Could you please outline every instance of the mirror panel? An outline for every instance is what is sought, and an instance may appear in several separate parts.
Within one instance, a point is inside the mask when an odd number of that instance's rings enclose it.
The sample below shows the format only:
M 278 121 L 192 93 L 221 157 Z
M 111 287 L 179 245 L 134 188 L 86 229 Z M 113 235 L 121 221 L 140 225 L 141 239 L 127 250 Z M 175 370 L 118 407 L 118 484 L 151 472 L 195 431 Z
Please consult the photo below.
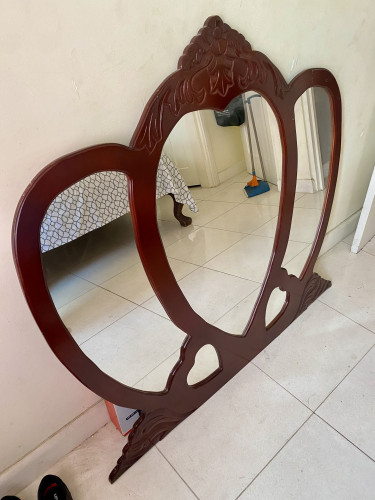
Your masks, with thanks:
M 128 204 L 127 181 L 124 174 L 117 172 L 100 172 L 81 181 L 58 196 L 49 208 L 42 225 L 41 238 L 43 267 L 47 283 L 58 314 L 81 349 L 99 368 L 114 378 L 130 386 L 151 390 L 159 391 L 165 388 L 169 373 L 178 359 L 180 347 L 186 335 L 170 321 L 144 308 L 142 304 L 154 295 L 140 260 L 134 239 L 131 217 Z M 179 263 L 173 270 L 179 278 L 191 271 L 189 264 Z M 156 376 L 150 375 L 161 364 Z
M 288 247 L 295 242 L 305 243 L 305 247 L 298 256 L 292 259 L 285 258 L 283 265 L 290 274 L 300 276 L 311 250 L 312 244 L 316 234 L 321 216 L 326 193 L 326 188 L 329 171 L 329 164 L 331 153 L 332 122 L 329 98 L 325 89 L 316 87 L 307 90 L 296 103 L 295 108 L 298 151 L 298 162 L 296 195 L 291 229 Z
M 219 127 L 211 110 L 191 113 L 182 118 L 170 135 L 160 161 L 157 180 L 157 211 L 158 225 L 170 266 L 184 294 L 195 311 L 205 320 L 234 335 L 242 335 L 258 296 L 272 251 L 279 207 L 281 178 L 281 144 L 276 119 L 265 99 L 252 91 L 243 96 L 245 122 L 240 126 Z M 41 231 L 44 273 L 55 305 L 62 320 L 85 354 L 106 373 L 126 384 L 143 390 L 160 391 L 164 389 L 170 372 L 177 361 L 185 334 L 172 324 L 148 281 L 135 244 L 128 200 L 126 175 L 116 172 L 100 172 L 72 186 L 54 200 L 47 212 Z M 296 121 L 299 157 L 295 203 L 291 234 L 283 265 L 292 273 L 299 275 L 309 253 L 319 220 L 325 193 L 324 189 L 309 194 L 302 191 L 316 187 L 318 181 L 311 178 L 311 149 L 314 144 L 320 155 L 320 178 L 324 185 L 330 153 L 326 136 L 330 130 L 328 98 L 322 89 L 309 89 L 296 104 Z M 197 353 L 196 362 L 189 374 L 188 383 L 192 385 L 205 378 L 219 367 L 215 348 L 207 344 Z M 205 182 L 208 170 L 202 144 L 203 139 L 207 141 L 218 170 L 219 185 L 209 188 L 197 185 Z M 280 314 L 287 296 L 277 288 L 272 292 L 267 305 L 265 321 L 268 325 Z M 269 190 L 249 198 L 244 189 L 254 168 L 258 180 L 271 178 L 275 183 L 268 182 Z M 184 206 L 185 219 L 190 216 L 193 222 L 185 227 L 175 219 L 176 202 Z M 306 135 L 307 126 L 311 132 L 310 144 Z M 189 190 L 183 178 L 194 184 Z
M 187 121 L 178 130 L 173 129 L 167 142 L 174 145 L 168 151 L 171 161 L 181 173 L 190 167 L 176 152 L 181 142 L 181 149 L 190 150 L 190 159 L 194 158 L 196 163 L 194 185 L 189 189 L 199 212 L 189 212 L 193 224 L 182 231 L 174 223 L 171 213 L 172 200 L 167 197 L 157 200 L 159 229 L 167 255 L 172 267 L 177 261 L 191 264 L 195 268 L 182 279 L 176 277 L 183 292 L 194 310 L 208 322 L 236 335 L 241 335 L 249 319 L 267 269 L 272 249 L 280 199 L 277 183 L 268 182 L 269 190 L 249 197 L 244 189 L 252 178 L 253 169 L 259 180 L 270 177 L 274 182 L 281 174 L 281 165 L 277 164 L 274 151 L 274 142 L 281 149 L 278 127 L 273 112 L 264 98 L 251 91 L 239 97 L 243 112 L 242 124 L 238 126 L 219 126 L 214 112 L 210 110 L 191 113 L 183 117 L 179 122 Z M 160 315 L 167 315 L 155 296 L 144 305 Z M 213 187 L 205 187 L 213 164 L 215 168 L 217 185 Z M 269 222 L 274 222 L 273 230 L 266 235 L 261 234 L 260 229 Z M 297 245 L 290 251 L 293 258 L 302 248 Z M 231 309 L 244 311 L 232 319 Z M 187 130 L 189 124 L 189 133 L 181 134 L 180 129 Z M 226 321 L 226 314 L 232 320 Z

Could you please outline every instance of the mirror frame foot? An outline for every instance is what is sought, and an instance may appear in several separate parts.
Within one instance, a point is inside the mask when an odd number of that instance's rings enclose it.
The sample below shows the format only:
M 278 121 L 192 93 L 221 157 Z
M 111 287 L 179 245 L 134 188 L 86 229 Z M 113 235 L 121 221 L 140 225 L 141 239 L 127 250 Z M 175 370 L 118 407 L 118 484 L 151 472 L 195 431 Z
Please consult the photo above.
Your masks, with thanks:
M 165 408 L 161 408 L 150 412 L 142 412 L 129 435 L 127 444 L 123 447 L 122 454 L 119 458 L 116 465 L 111 472 L 109 476 L 109 480 L 112 484 L 125 472 L 145 454 L 158 442 L 161 440 L 183 420 L 192 413 L 180 414 Z

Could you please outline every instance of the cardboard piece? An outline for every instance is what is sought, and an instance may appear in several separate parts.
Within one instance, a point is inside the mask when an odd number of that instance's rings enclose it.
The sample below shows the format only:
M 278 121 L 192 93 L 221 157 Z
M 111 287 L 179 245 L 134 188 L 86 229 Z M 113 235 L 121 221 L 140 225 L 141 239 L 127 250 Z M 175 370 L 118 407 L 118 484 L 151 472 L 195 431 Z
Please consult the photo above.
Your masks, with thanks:
M 140 415 L 140 410 L 131 409 L 115 405 L 107 401 L 105 401 L 110 418 L 113 423 L 121 433 L 124 436 L 128 434 L 132 429 L 134 424 Z

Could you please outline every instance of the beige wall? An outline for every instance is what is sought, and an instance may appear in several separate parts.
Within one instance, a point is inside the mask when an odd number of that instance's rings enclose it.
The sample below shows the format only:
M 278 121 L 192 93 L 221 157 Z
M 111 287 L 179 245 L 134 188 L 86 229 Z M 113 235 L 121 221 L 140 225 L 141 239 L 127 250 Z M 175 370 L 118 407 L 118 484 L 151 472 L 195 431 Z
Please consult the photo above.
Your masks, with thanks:
M 128 142 L 145 102 L 157 84 L 176 67 L 176 63 L 186 44 L 210 14 L 218 14 L 247 37 L 254 47 L 263 51 L 276 63 L 288 81 L 302 70 L 312 66 L 329 68 L 337 77 L 343 96 L 343 148 L 338 190 L 330 226 L 334 227 L 361 208 L 375 158 L 375 124 L 373 91 L 375 50 L 373 31 L 375 12 L 372 1 L 318 0 L 311 2 L 293 0 L 253 1 L 190 0 L 188 9 L 185 2 L 140 0 L 133 2 L 122 0 L 81 1 L 0 0 L 1 75 L 0 82 L 0 160 L 1 176 L 0 217 L 1 243 L 0 390 L 2 397 L 0 417 L 0 471 L 12 464 L 95 402 L 97 398 L 71 377 L 48 349 L 29 312 L 21 292 L 12 262 L 10 240 L 12 218 L 18 200 L 26 186 L 41 167 L 60 155 L 83 146 L 108 141 Z
M 246 170 L 245 156 L 244 158 L 243 146 L 241 138 L 240 127 L 235 126 L 225 127 L 218 126 L 216 122 L 214 113 L 210 110 L 204 110 L 201 113 L 209 145 L 212 149 L 213 158 L 219 175 L 227 170 L 235 167 L 238 165 L 242 166 L 242 170 Z

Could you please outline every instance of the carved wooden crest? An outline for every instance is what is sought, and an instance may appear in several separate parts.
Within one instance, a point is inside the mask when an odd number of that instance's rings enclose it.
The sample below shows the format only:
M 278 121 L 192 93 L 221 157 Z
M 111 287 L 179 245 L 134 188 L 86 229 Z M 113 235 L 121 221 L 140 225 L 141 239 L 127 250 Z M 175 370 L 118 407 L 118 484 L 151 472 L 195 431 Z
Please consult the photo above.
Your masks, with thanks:
M 203 27 L 186 48 L 178 64 L 178 69 L 164 81 L 149 100 L 128 148 L 120 144 L 103 144 L 66 155 L 44 168 L 27 188 L 19 203 L 15 217 L 13 239 L 14 257 L 20 280 L 31 311 L 50 347 L 63 364 L 87 387 L 102 397 L 118 405 L 141 409 L 142 413 L 116 466 L 109 477 L 112 482 L 179 423 L 209 398 L 274 339 L 331 284 L 312 272 L 326 231 L 332 204 L 338 169 L 341 137 L 341 100 L 336 80 L 330 72 L 324 69 L 305 70 L 288 84 L 279 71 L 266 56 L 253 50 L 243 36 L 223 22 L 217 15 L 207 19 Z M 278 121 L 283 153 L 283 177 L 279 215 L 274 245 L 266 275 L 253 311 L 249 311 L 249 320 L 242 336 L 234 336 L 204 321 L 192 308 L 180 289 L 170 268 L 157 227 L 155 202 L 156 174 L 159 157 L 165 140 L 179 119 L 187 112 L 210 108 L 222 111 L 235 96 L 249 90 L 259 92 L 270 104 Z M 187 336 L 180 352 L 180 357 L 170 374 L 165 390 L 160 392 L 144 392 L 124 385 L 101 371 L 80 349 L 60 319 L 45 283 L 41 260 L 39 232 L 44 215 L 52 200 L 62 191 L 88 175 L 108 170 L 124 172 L 127 176 L 134 229 L 138 250 L 151 285 L 169 317 Z M 328 189 L 317 233 L 301 276 L 291 275 L 281 266 L 288 243 L 292 217 L 297 171 L 297 149 L 294 116 L 294 104 L 304 91 L 313 86 L 323 87 L 329 94 L 333 119 L 333 134 Z M 212 375 L 192 386 L 188 385 L 187 376 L 194 364 L 197 351 L 206 344 L 212 344 L 216 350 L 220 366 Z M 270 295 L 276 287 L 287 293 L 286 304 L 270 325 L 265 325 L 265 312 Z

